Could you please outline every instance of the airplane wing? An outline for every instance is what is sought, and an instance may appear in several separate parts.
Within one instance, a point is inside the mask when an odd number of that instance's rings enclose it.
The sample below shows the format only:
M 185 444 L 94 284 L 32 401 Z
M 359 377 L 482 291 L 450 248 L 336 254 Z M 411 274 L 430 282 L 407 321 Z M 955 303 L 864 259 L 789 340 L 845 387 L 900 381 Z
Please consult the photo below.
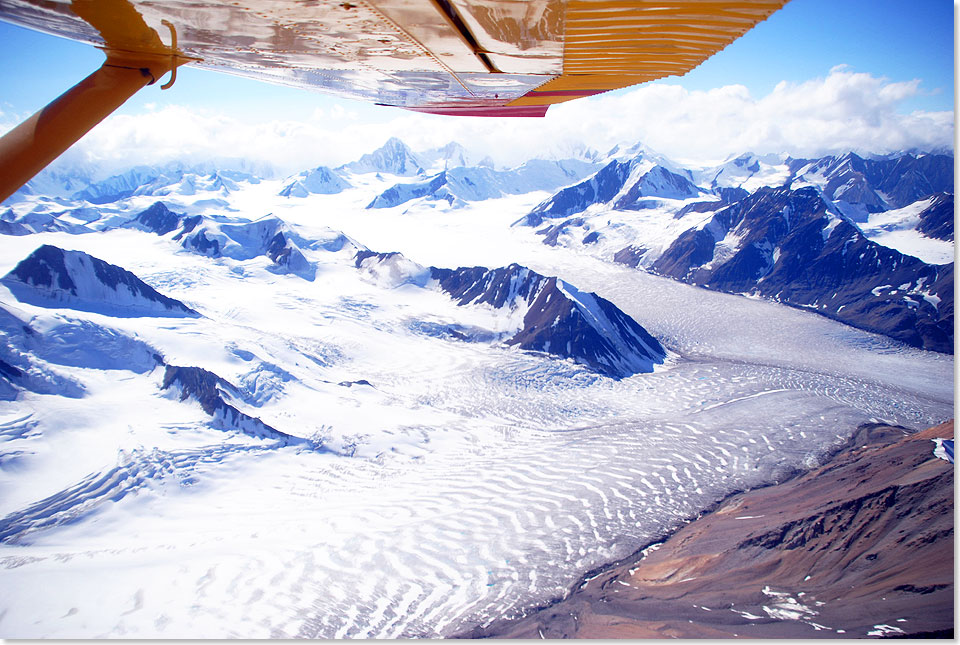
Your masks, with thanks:
M 137 31 L 124 14 L 135 11 L 146 26 L 169 44 L 175 30 L 179 53 L 196 66 L 426 112 L 503 115 L 541 115 L 552 104 L 689 71 L 779 9 L 787 0 L 174 0 L 125 0 L 121 2 L 26 0 L 0 0 L 0 20 L 109 49 L 136 51 L 144 47 L 129 35 Z M 108 7 L 93 22 L 85 5 Z M 156 45 L 146 47 L 147 53 L 156 53 Z
M 177 68 L 185 64 L 427 113 L 468 116 L 543 116 L 550 105 L 672 75 L 685 74 L 783 6 L 787 0 L 0 0 L 0 20 L 97 46 L 107 55 L 103 66 L 58 99 L 0 139 L 0 202 L 10 195 L 142 87 L 171 74 L 163 89 L 173 86 Z

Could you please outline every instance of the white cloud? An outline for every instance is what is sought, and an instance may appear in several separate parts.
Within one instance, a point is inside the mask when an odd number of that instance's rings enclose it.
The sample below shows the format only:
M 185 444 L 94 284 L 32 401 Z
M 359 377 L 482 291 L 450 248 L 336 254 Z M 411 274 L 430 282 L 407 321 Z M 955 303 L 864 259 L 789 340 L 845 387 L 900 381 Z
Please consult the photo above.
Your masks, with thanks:
M 541 154 L 558 154 L 581 143 L 604 152 L 618 143 L 641 142 L 681 162 L 712 161 L 743 152 L 788 152 L 798 157 L 853 150 L 864 153 L 883 153 L 914 147 L 952 146 L 954 133 L 953 112 L 898 112 L 901 102 L 922 92 L 919 81 L 893 82 L 838 65 L 824 78 L 798 83 L 780 82 L 770 94 L 756 99 L 741 84 L 693 92 L 669 83 L 652 83 L 629 90 L 553 106 L 544 119 L 491 119 L 430 116 L 386 108 L 382 122 L 366 122 L 347 106 L 317 111 L 306 121 L 270 121 L 253 124 L 228 115 L 203 112 L 181 107 L 165 107 L 134 116 L 115 115 L 88 134 L 71 155 L 110 166 L 217 157 L 242 157 L 270 163 L 285 173 L 319 165 L 339 165 L 379 146 L 390 136 L 398 136 L 417 150 L 456 141 L 507 166 Z
M 953 112 L 917 112 L 902 115 L 898 110 L 900 103 L 919 93 L 919 81 L 896 83 L 838 66 L 826 77 L 799 83 L 780 82 L 768 96 L 754 99 L 743 86 L 727 86 L 708 91 L 689 91 L 677 86 L 654 83 L 624 94 L 598 98 L 589 105 L 568 104 L 555 109 L 574 128 L 577 123 L 585 136 L 600 120 L 590 113 L 630 115 L 628 119 L 608 119 L 607 137 L 630 141 L 640 141 L 669 156 L 687 160 L 712 160 L 747 151 L 759 153 L 780 152 L 810 156 L 850 150 L 868 153 L 884 153 L 911 147 L 953 146 Z

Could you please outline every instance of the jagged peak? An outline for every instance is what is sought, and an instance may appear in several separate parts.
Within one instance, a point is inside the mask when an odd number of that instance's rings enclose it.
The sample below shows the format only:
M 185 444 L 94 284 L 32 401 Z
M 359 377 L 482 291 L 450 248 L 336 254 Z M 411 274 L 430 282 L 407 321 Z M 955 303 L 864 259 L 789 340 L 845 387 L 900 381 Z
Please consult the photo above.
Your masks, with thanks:
M 391 136 L 381 147 L 381 149 L 387 149 L 398 148 L 406 150 L 409 150 L 409 148 L 402 140 L 395 136 Z
M 496 310 L 506 310 L 517 316 L 518 327 L 511 337 L 504 341 L 506 345 L 572 360 L 599 374 L 618 379 L 653 370 L 655 365 L 663 362 L 668 354 L 663 346 L 635 321 L 610 302 L 593 293 L 581 291 L 558 277 L 542 275 L 515 262 L 505 267 L 490 269 L 483 267 L 463 267 L 456 269 L 441 269 L 431 266 L 431 276 L 437 288 L 446 293 L 461 306 L 488 306 Z
M 396 137 L 390 137 L 384 144 L 372 152 L 363 155 L 356 161 L 345 164 L 335 169 L 359 173 L 383 172 L 403 176 L 413 176 L 423 174 L 425 166 L 429 166 L 402 141 Z

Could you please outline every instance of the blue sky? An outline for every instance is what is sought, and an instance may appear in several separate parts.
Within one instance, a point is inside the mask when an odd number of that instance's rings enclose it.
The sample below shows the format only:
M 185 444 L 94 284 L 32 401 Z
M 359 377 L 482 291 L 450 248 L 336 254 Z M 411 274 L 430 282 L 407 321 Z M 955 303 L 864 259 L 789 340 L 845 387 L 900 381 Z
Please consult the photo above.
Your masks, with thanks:
M 895 128 L 919 128 L 904 119 L 913 112 L 940 113 L 954 110 L 954 4 L 949 0 L 792 0 L 780 11 L 684 77 L 671 77 L 658 82 L 657 87 L 625 88 L 598 99 L 580 100 L 614 112 L 610 119 L 644 115 L 655 104 L 693 113 L 694 105 L 711 105 L 695 99 L 718 88 L 745 87 L 746 95 L 728 91 L 722 96 L 737 98 L 727 109 L 757 109 L 756 122 L 761 123 L 763 110 L 773 110 L 775 89 L 784 81 L 793 94 L 781 92 L 779 104 L 799 103 L 804 96 L 824 91 L 815 82 L 830 85 L 833 99 L 845 102 L 848 117 L 851 104 L 864 104 L 864 110 L 883 110 L 868 117 L 890 129 L 889 119 L 904 118 Z M 390 127 L 404 131 L 424 127 L 455 132 L 448 116 L 412 122 L 404 111 L 330 97 L 311 91 L 281 87 L 235 76 L 181 67 L 176 85 L 166 92 L 149 86 L 120 109 L 118 115 L 136 116 L 174 110 L 185 119 L 186 113 L 246 124 L 300 124 L 314 128 L 319 118 L 341 117 L 354 126 L 368 125 L 363 144 L 375 145 L 374 138 L 386 138 Z M 10 126 L 13 120 L 28 116 L 100 65 L 104 57 L 94 48 L 0 22 L 0 37 L 7 59 L 0 67 L 0 124 Z M 580 108 L 569 106 L 551 108 L 551 116 L 527 130 L 545 129 L 542 136 L 551 141 L 569 140 L 562 114 L 574 115 Z M 762 136 L 739 137 L 744 126 L 730 125 L 739 135 L 730 138 L 729 150 L 688 147 L 691 155 L 732 153 L 736 144 L 764 148 Z M 891 147 L 915 137 L 920 145 L 928 145 L 934 129 L 946 127 L 943 118 L 927 123 L 921 135 L 905 131 L 883 146 Z M 777 131 L 769 150 L 792 143 L 774 122 L 751 126 L 751 130 Z M 459 127 L 477 140 L 485 136 L 476 122 Z M 648 136 L 643 130 L 612 127 L 626 137 Z M 684 94 L 666 97 L 664 87 L 682 88 Z M 601 150 L 609 141 L 599 140 L 584 142 Z M 831 112 L 832 108 L 817 103 L 809 109 Z M 866 93 L 863 98 L 849 99 L 852 92 Z M 816 145 L 808 140 L 798 145 L 814 149 Z M 487 146 L 502 150 L 504 144 L 490 142 Z M 876 109 L 869 92 L 883 105 Z M 823 128 L 823 137 L 832 136 L 829 128 Z M 865 133 L 863 146 L 868 144 L 871 136 Z
M 754 95 L 766 94 L 781 80 L 797 82 L 824 75 L 834 66 L 844 64 L 856 71 L 903 81 L 920 78 L 926 94 L 904 103 L 903 109 L 952 110 L 954 98 L 954 4 L 948 0 L 794 0 L 756 28 L 677 82 L 690 89 L 704 89 L 732 83 L 744 83 Z

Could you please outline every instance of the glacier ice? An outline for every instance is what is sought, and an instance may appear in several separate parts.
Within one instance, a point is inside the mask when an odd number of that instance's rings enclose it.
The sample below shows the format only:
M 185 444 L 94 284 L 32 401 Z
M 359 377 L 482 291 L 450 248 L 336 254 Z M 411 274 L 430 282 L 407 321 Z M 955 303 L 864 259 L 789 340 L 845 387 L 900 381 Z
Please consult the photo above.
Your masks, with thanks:
M 546 246 L 533 229 L 509 225 L 544 200 L 542 193 L 500 197 L 446 212 L 414 205 L 403 215 L 363 207 L 392 182 L 367 175 L 356 189 L 291 199 L 278 196 L 284 180 L 239 183 L 223 197 L 235 212 L 195 206 L 205 192 L 169 200 L 171 212 L 200 214 L 238 248 L 212 257 L 186 251 L 173 236 L 117 226 L 81 236 L 53 229 L 29 235 L 0 236 L 0 273 L 43 243 L 74 248 L 131 271 L 152 288 L 202 311 L 204 317 L 119 317 L 19 303 L 2 284 L 0 384 L 7 382 L 6 364 L 48 387 L 15 387 L 15 398 L 0 397 L 0 633 L 5 637 L 443 637 L 561 596 L 584 572 L 650 543 L 732 490 L 772 482 L 818 460 L 863 421 L 878 420 L 921 428 L 953 414 L 953 357 L 923 351 L 776 303 L 699 289 L 567 248 Z M 449 295 L 431 287 L 429 267 L 507 267 L 513 262 L 602 297 L 637 321 L 671 352 L 653 372 L 614 380 L 572 363 L 498 343 L 516 322 L 493 308 L 459 306 Z M 299 441 L 286 444 L 216 425 L 197 400 L 163 388 L 166 365 L 195 366 L 229 384 L 230 406 Z M 265 247 L 280 229 L 253 223 L 270 212 L 316 274 L 312 281 L 276 271 Z M 356 259 L 369 247 L 402 252 L 380 273 Z M 108 216 L 132 219 L 157 199 L 135 194 Z M 728 177 L 748 176 L 769 161 L 731 166 Z

